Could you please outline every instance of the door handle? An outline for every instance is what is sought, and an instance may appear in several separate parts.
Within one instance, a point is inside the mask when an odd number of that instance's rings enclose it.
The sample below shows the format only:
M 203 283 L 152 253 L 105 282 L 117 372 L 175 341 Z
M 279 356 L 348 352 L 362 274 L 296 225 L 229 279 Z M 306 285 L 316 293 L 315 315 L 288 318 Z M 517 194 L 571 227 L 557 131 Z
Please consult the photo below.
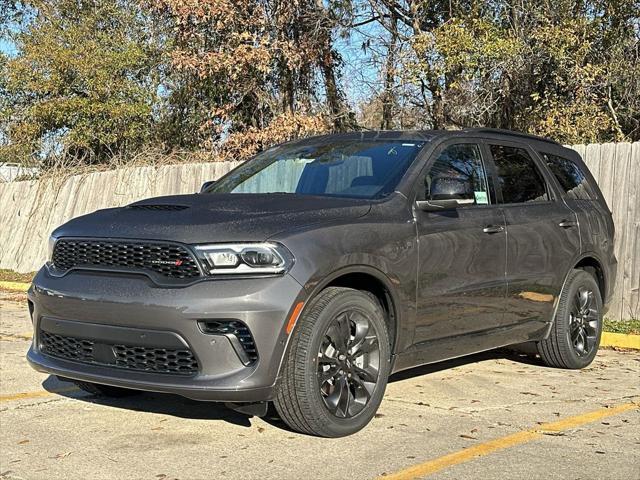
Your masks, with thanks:
M 564 228 L 571 228 L 577 226 L 577 222 L 569 220 L 564 220 L 559 223 L 558 224 L 559 227 Z
M 503 232 L 505 230 L 504 226 L 498 225 L 489 225 L 485 227 L 484 226 L 483 231 L 484 233 L 491 234 Z

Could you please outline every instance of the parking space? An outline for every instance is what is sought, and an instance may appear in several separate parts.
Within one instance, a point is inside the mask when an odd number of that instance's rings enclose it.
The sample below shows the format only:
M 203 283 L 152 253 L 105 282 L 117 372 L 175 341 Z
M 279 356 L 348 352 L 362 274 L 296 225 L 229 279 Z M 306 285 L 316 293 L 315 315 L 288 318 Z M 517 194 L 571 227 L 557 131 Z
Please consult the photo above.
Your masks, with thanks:
M 535 361 L 503 350 L 408 371 L 393 377 L 378 415 L 364 431 L 350 437 L 335 440 L 314 438 L 290 432 L 276 418 L 251 418 L 229 411 L 221 405 L 197 402 L 174 396 L 148 393 L 124 399 L 105 399 L 80 392 L 74 386 L 31 370 L 23 359 L 29 344 L 30 323 L 23 304 L 0 299 L 0 478 L 13 479 L 85 478 L 184 479 L 238 478 L 247 479 L 369 479 L 384 476 L 401 479 L 426 477 L 448 479 L 509 478 L 640 479 L 640 359 L 637 352 L 601 351 L 593 365 L 582 371 L 563 371 L 543 367 Z

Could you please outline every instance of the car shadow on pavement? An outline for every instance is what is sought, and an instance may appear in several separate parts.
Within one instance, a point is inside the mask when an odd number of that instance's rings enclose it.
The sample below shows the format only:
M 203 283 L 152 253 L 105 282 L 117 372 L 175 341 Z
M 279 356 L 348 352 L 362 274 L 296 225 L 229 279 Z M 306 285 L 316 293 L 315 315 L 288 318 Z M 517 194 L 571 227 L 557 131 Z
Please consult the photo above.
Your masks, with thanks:
M 251 416 L 237 412 L 226 407 L 223 403 L 213 402 L 197 401 L 176 395 L 151 392 L 145 392 L 127 397 L 115 398 L 100 396 L 87 393 L 75 388 L 73 383 L 62 380 L 54 376 L 50 376 L 41 384 L 45 390 L 74 400 L 122 409 L 150 413 L 162 414 L 179 418 L 211 421 L 216 420 L 223 421 L 243 427 L 251 427 Z M 500 349 L 422 366 L 396 373 L 390 377 L 389 383 L 405 380 L 461 366 L 488 360 L 505 359 L 521 363 L 543 366 L 541 361 L 535 357 L 507 349 Z M 278 428 L 288 431 L 292 431 L 279 417 L 274 407 L 270 403 L 267 415 L 263 417 L 264 421 Z
M 542 361 L 533 355 L 524 353 L 507 348 L 501 348 L 476 354 L 412 368 L 393 374 L 389 379 L 389 383 L 405 380 L 462 366 L 489 360 L 503 359 L 530 365 L 544 367 Z
M 141 392 L 135 395 L 119 398 L 108 397 L 90 394 L 73 388 L 74 384 L 70 382 L 62 381 L 54 376 L 49 376 L 42 384 L 43 388 L 49 392 L 79 401 L 128 410 L 166 415 L 179 418 L 201 420 L 218 420 L 245 427 L 251 427 L 251 417 L 234 411 L 226 407 L 221 403 L 213 402 L 197 401 L 176 395 L 151 392 Z

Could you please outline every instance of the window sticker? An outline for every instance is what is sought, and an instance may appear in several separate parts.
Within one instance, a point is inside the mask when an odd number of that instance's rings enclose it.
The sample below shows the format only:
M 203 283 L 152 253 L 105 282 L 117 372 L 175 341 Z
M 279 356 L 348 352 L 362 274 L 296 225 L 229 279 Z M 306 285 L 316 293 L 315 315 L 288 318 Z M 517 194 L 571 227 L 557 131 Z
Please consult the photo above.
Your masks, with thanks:
M 488 202 L 487 192 L 483 191 L 474 191 L 475 200 L 476 204 L 481 205 L 486 205 L 490 202 Z

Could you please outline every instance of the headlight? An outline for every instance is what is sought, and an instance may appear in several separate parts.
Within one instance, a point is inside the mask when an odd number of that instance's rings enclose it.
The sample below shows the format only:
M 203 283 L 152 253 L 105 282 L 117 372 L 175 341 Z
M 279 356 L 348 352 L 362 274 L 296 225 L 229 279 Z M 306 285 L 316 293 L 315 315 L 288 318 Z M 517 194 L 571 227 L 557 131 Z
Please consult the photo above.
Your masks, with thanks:
M 243 243 L 241 244 L 223 244 L 201 245 L 195 246 L 196 253 L 208 273 L 213 275 L 222 274 L 277 274 L 282 273 L 289 269 L 293 263 L 293 256 L 284 246 L 273 243 Z
M 53 260 L 53 252 L 55 244 L 55 243 L 58 239 L 59 238 L 53 236 L 53 235 L 49 237 L 48 246 L 48 253 L 47 257 L 48 261 L 52 262 Z

